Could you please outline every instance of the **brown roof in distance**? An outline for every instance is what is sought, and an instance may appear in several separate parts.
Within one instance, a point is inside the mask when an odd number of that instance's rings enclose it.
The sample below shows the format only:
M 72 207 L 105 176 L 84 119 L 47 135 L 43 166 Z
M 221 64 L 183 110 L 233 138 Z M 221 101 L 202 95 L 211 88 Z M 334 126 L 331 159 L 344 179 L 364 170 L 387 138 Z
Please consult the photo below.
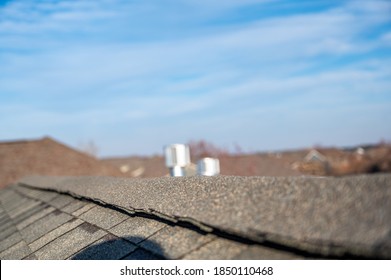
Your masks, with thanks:
M 252 155 L 247 155 L 225 156 L 220 159 L 221 169 L 221 174 L 224 175 L 251 176 L 294 176 L 303 175 L 300 172 L 292 169 L 289 163 L 285 162 L 280 159 L 275 157 L 271 157 L 265 154 L 256 154 Z
M 263 154 L 254 154 L 250 155 L 224 155 L 219 157 L 221 174 L 224 175 L 251 176 L 288 176 L 303 175 L 299 171 L 292 169 L 289 162 Z M 121 170 L 122 176 L 129 177 L 149 178 L 150 177 L 159 177 L 168 175 L 168 169 L 165 167 L 164 158 L 160 156 L 148 157 L 135 157 L 111 158 L 101 160 L 112 165 Z
M 122 176 L 129 177 L 137 177 L 141 178 L 154 177 L 159 177 L 164 176 L 168 174 L 168 170 L 165 165 L 164 159 L 162 156 L 146 157 L 134 156 L 132 157 L 112 158 L 102 159 L 102 161 L 113 166 L 121 172 Z
M 111 176 L 120 176 L 121 172 L 116 168 L 84 153 L 75 150 L 46 136 L 45 138 L 37 140 L 6 142 L 0 142 L 0 189 L 8 184 L 16 181 L 23 177 L 33 175 L 59 175 L 63 176 L 70 175 L 88 175 Z
M 327 160 L 327 158 L 316 150 L 314 149 L 312 149 L 306 156 L 304 159 L 307 162 L 313 162 L 311 161 L 320 162 L 326 162 Z

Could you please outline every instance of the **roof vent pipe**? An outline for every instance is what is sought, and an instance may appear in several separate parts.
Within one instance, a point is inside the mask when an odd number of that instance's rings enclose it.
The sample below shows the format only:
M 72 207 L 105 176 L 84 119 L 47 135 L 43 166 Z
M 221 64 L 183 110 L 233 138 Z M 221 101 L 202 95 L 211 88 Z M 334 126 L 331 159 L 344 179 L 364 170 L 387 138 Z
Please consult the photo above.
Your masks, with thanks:
M 212 176 L 219 175 L 220 173 L 220 164 L 218 159 L 214 158 L 207 158 L 209 157 L 201 159 L 197 163 L 197 172 L 199 175 L 208 176 Z
M 181 144 L 172 144 L 174 145 L 169 145 L 164 148 L 165 160 L 166 166 L 169 168 L 171 176 L 176 177 L 185 176 L 185 167 L 190 164 L 190 153 L 189 148 L 187 145 Z

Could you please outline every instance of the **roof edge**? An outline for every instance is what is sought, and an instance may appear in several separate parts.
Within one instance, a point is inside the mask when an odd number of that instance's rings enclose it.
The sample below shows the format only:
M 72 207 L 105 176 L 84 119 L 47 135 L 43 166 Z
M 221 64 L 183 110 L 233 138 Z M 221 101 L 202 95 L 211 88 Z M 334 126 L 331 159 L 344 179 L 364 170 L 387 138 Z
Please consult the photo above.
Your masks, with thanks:
M 29 177 L 18 182 L 21 186 L 56 192 L 69 195 L 75 198 L 89 200 L 107 207 L 135 215 L 149 216 L 151 218 L 163 220 L 167 222 L 195 227 L 204 232 L 212 232 L 217 235 L 242 239 L 247 241 L 280 248 L 303 255 L 316 255 L 335 258 L 355 258 L 359 257 L 368 258 L 391 258 L 391 252 L 375 246 L 370 246 L 349 241 L 341 242 L 330 240 L 311 238 L 298 239 L 293 236 L 286 235 L 257 228 L 252 230 L 250 224 L 246 225 L 249 230 L 235 227 L 222 223 L 203 218 L 196 212 L 188 212 L 184 209 L 173 209 L 168 206 L 160 207 L 146 203 L 145 207 L 119 199 L 123 191 L 129 190 L 136 199 L 145 199 L 142 189 L 151 192 L 151 187 L 162 181 L 170 193 L 173 185 L 178 186 L 185 184 L 205 184 L 215 181 L 222 183 L 239 179 L 235 176 L 220 176 L 214 179 L 195 176 L 194 178 L 171 178 L 149 179 L 125 179 L 106 177 Z M 242 177 L 238 180 L 253 180 L 261 182 L 265 177 L 254 177 L 246 178 Z M 212 215 L 216 213 L 216 209 L 210 209 Z M 276 180 L 276 178 L 270 177 L 266 181 Z M 317 180 L 322 179 L 331 180 L 325 178 L 311 178 Z M 386 177 L 391 180 L 391 175 Z M 107 197 L 105 192 L 110 193 Z

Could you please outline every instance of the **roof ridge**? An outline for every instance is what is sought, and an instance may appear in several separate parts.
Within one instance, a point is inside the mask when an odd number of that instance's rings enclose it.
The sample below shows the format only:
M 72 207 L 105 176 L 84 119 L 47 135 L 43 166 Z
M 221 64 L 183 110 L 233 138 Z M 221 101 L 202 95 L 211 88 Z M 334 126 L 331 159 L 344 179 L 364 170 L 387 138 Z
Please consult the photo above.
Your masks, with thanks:
M 136 208 L 129 204 L 125 206 L 106 201 L 98 196 L 89 196 L 59 187 L 61 185 L 67 184 L 66 180 L 54 183 L 52 187 L 48 186 L 47 182 L 40 186 L 37 183 L 19 182 L 20 186 L 54 192 L 71 196 L 75 198 L 89 201 L 97 204 L 129 215 L 145 217 L 163 222 L 167 224 L 173 224 L 207 234 L 211 233 L 217 236 L 247 244 L 259 244 L 271 248 L 278 249 L 304 256 L 309 257 L 346 258 L 350 259 L 357 258 L 390 257 L 388 252 L 377 251 L 377 248 L 373 248 L 353 242 L 348 242 L 342 243 L 330 240 L 327 241 L 320 239 L 309 238 L 305 240 L 298 240 L 291 236 L 279 234 L 257 229 L 250 229 L 246 232 L 242 232 L 238 230 L 211 224 L 189 216 L 174 215 L 150 208 Z
M 34 189 L 38 189 L 42 191 L 54 192 L 60 194 L 70 196 L 77 199 L 91 202 L 102 207 L 117 211 L 133 217 L 141 217 L 155 220 L 169 225 L 173 225 L 196 231 L 203 234 L 212 234 L 224 239 L 230 240 L 245 244 L 256 244 L 275 249 L 283 250 L 287 252 L 306 257 L 316 257 L 339 258 L 344 257 L 348 259 L 357 258 L 365 258 L 367 254 L 350 254 L 342 250 L 337 254 L 333 254 L 333 252 L 323 255 L 322 250 L 316 250 L 317 245 L 306 244 L 303 248 L 287 245 L 293 242 L 287 242 L 286 238 L 275 236 L 272 239 L 270 234 L 265 234 L 260 238 L 253 236 L 243 236 L 239 233 L 231 232 L 211 226 L 205 225 L 201 222 L 188 217 L 171 217 L 153 210 L 154 209 L 134 209 L 134 211 L 130 211 L 127 209 L 116 205 L 105 203 L 104 201 L 97 199 L 93 199 L 75 194 L 75 193 L 59 191 L 58 190 L 37 188 L 28 184 L 18 183 L 19 186 Z M 313 247 L 314 250 L 308 250 L 309 247 Z
M 46 137 L 42 138 L 30 139 L 23 139 L 7 140 L 2 140 L 0 141 L 0 145 L 6 145 L 15 144 L 19 144 L 32 143 L 41 141 L 45 139 Z

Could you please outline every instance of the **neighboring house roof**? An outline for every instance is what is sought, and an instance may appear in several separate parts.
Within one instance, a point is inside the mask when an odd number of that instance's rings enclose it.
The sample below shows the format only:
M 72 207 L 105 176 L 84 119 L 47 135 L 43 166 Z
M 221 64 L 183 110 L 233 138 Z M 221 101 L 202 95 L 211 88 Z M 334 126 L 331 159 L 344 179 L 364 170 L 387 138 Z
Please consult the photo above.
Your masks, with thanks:
M 280 159 L 268 157 L 267 155 L 224 155 L 219 157 L 221 174 L 224 175 L 251 176 L 287 176 L 302 175 L 302 173 L 292 169 L 289 162 L 280 161 Z M 122 170 L 122 176 L 131 177 L 139 177 L 143 178 L 164 176 L 168 174 L 168 170 L 165 165 L 164 158 L 159 156 L 149 157 L 106 158 L 101 161 L 111 164 L 121 170 Z
M 30 177 L 0 190 L 0 259 L 157 259 L 266 259 L 335 258 L 391 258 L 391 175 L 356 176 L 341 178 L 301 177 L 239 177 L 233 176 L 133 179 L 102 177 Z
M 305 157 L 304 160 L 307 162 L 323 162 L 321 163 L 327 162 L 327 158 L 326 157 L 316 150 L 312 149 Z
M 221 169 L 221 174 L 226 175 L 249 176 L 295 176 L 302 175 L 302 173 L 292 169 L 289 163 L 285 162 L 278 158 L 270 157 L 266 155 L 255 154 L 253 155 L 247 155 L 225 156 L 220 159 Z
M 102 161 L 113 166 L 121 171 L 122 176 L 131 177 L 139 177 L 143 178 L 148 177 L 160 177 L 165 175 L 169 173 L 169 171 L 165 165 L 164 159 L 162 156 L 146 157 L 141 157 L 133 156 L 135 157 L 112 158 L 102 159 Z M 139 172 L 138 176 L 134 176 L 139 170 L 143 170 L 143 172 Z
M 0 188 L 8 184 L 16 181 L 25 176 L 38 175 L 60 175 L 64 176 L 90 175 L 115 176 L 121 176 L 121 172 L 109 164 L 104 163 L 84 153 L 75 150 L 50 138 L 47 137 L 37 140 L 6 142 L 0 142 Z

